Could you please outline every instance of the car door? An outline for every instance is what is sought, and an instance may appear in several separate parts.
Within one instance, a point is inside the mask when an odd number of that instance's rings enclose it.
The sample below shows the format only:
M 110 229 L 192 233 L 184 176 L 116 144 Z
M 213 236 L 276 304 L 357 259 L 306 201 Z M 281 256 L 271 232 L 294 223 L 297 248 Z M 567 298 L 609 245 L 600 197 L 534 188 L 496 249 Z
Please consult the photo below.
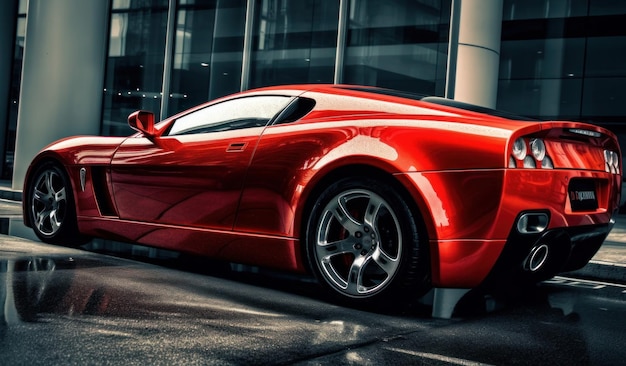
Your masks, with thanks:
M 291 98 L 282 96 L 254 96 L 228 100 L 192 112 L 177 118 L 162 136 L 149 139 L 141 136 L 127 139 L 114 155 L 111 164 L 111 183 L 120 219 L 154 223 L 231 230 L 246 173 L 260 135 L 268 122 L 288 104 Z

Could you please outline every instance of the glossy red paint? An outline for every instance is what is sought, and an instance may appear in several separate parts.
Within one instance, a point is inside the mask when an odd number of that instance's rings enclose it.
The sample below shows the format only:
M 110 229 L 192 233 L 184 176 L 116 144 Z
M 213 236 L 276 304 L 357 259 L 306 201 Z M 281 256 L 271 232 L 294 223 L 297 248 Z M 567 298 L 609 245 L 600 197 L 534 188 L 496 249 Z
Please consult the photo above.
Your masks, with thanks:
M 137 138 L 129 139 L 122 143 L 111 160 L 111 180 L 119 217 L 125 220 L 232 230 L 242 186 L 254 149 L 262 128 L 244 130 L 245 134 L 241 134 L 236 131 L 220 132 L 214 133 L 211 140 L 202 139 L 202 134 L 164 137 L 153 142 L 145 138 Z M 235 143 L 243 147 L 236 151 L 228 150 Z
M 59 162 L 68 173 L 75 196 L 79 229 L 82 233 L 194 253 L 237 262 L 303 272 L 307 270 L 302 247 L 310 206 L 326 183 L 333 179 L 360 172 L 394 182 L 421 218 L 429 246 L 432 285 L 441 287 L 472 288 L 484 282 L 506 249 L 519 239 L 514 226 L 523 212 L 545 212 L 550 218 L 547 230 L 608 226 L 620 202 L 621 160 L 618 174 L 605 171 L 605 149 L 621 154 L 616 138 L 611 132 L 596 126 L 573 122 L 520 121 L 428 102 L 369 92 L 353 86 L 303 85 L 260 89 L 225 98 L 195 108 L 190 111 L 244 96 L 275 95 L 313 99 L 316 106 L 295 121 L 258 127 L 185 135 L 167 136 L 167 129 L 187 111 L 155 125 L 150 137 L 137 134 L 128 138 L 86 137 L 63 140 L 44 149 L 33 161 L 32 168 L 47 158 Z M 508 166 L 514 140 L 542 138 L 555 169 L 524 169 L 519 161 L 514 169 Z M 583 178 L 594 184 L 599 206 L 591 211 L 573 211 L 568 192 L 570 181 Z M 597 137 L 572 134 L 572 128 L 596 132 Z M 83 190 L 79 170 L 87 171 Z M 30 169 L 24 193 L 32 182 Z M 32 225 L 25 213 L 26 224 Z

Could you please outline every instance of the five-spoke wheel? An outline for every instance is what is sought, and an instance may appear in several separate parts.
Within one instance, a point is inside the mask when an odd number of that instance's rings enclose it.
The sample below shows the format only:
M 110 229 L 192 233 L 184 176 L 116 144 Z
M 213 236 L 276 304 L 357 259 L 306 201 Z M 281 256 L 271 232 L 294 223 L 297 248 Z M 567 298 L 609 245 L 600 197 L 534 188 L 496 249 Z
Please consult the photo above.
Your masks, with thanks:
M 313 208 L 307 227 L 307 252 L 311 266 L 321 282 L 342 298 L 354 301 L 377 301 L 383 298 L 388 299 L 389 295 L 409 297 L 412 290 L 417 296 L 426 285 L 427 269 L 426 255 L 422 253 L 425 249 L 421 242 L 416 217 L 397 191 L 389 185 L 377 180 L 366 178 L 340 180 L 323 191 Z
M 37 236 L 44 242 L 66 245 L 76 245 L 84 242 L 84 238 L 78 232 L 71 184 L 64 171 L 56 164 L 48 162 L 37 167 L 28 186 L 26 201 L 28 209 L 29 221 Z
M 53 168 L 42 172 L 35 180 L 30 209 L 34 219 L 33 224 L 36 230 L 46 236 L 52 236 L 60 230 L 66 215 L 68 202 L 67 203 L 66 189 L 63 178 Z

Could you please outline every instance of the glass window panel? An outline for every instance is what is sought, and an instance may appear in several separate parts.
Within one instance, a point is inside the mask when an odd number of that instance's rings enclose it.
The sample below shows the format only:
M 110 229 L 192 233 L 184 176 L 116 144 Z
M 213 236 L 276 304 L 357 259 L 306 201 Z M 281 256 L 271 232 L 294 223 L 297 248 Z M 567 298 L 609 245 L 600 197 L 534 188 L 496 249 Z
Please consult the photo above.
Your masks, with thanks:
M 188 108 L 219 97 L 239 91 L 241 83 L 241 75 L 245 24 L 246 0 L 219 1 L 215 0 L 181 0 L 178 9 L 176 33 L 169 96 L 168 115 L 173 115 Z
M 441 94 L 445 84 L 445 66 L 447 62 L 447 48 L 450 11 L 450 1 L 426 1 L 404 0 L 385 1 L 365 0 L 351 0 L 349 11 L 349 29 L 344 67 L 344 82 L 355 84 L 372 85 L 427 94 Z
M 108 54 L 103 105 L 103 122 L 102 131 L 103 135 L 127 135 L 133 132 L 127 125 L 127 116 L 135 110 L 142 109 L 151 111 L 159 116 L 160 111 L 162 82 L 167 22 L 168 0 L 115 0 L 113 4 L 111 17 L 109 50 Z
M 503 7 L 503 20 L 540 19 L 574 17 L 587 15 L 588 0 L 504 0 Z
M 622 0 L 590 0 L 589 9 L 589 15 L 594 16 L 603 15 L 626 14 L 626 1 Z
M 557 118 L 566 119 L 578 119 L 580 115 L 580 103 L 582 92 L 582 79 L 531 79 L 529 80 L 508 80 L 500 81 L 498 87 L 497 109 L 527 116 L 543 119 L 553 119 Z
M 258 0 L 255 4 L 255 19 L 252 60 L 250 74 L 250 87 L 298 83 L 333 83 L 339 8 L 339 1 L 333 0 Z
M 626 2 L 610 0 L 504 0 L 503 29 L 499 76 L 498 107 L 520 113 L 526 113 L 540 118 L 585 120 L 594 123 L 623 123 L 626 115 L 626 94 L 623 87 L 626 77 L 626 64 L 622 61 L 626 55 L 626 36 L 623 25 L 623 19 L 626 14 Z
M 601 116 L 605 117 L 610 116 L 626 116 L 626 88 L 623 87 L 626 85 L 626 77 L 611 77 L 607 78 L 589 78 L 585 79 L 583 105 L 582 112 L 585 117 L 592 118 L 595 116 Z
M 216 104 L 210 106 L 188 114 L 177 119 L 170 129 L 168 135 L 178 135 L 228 131 L 238 129 L 265 126 L 270 120 L 273 117 L 285 108 L 291 99 L 290 97 L 276 96 L 259 96 L 257 97 L 250 97 L 231 100 Z
M 555 39 L 542 39 L 507 41 L 501 42 L 501 52 L 499 74 L 500 79 L 555 78 L 562 78 L 581 77 L 583 71 L 585 39 L 580 38 L 568 39 L 559 38 Z
M 585 74 L 590 77 L 607 76 L 626 76 L 626 37 L 589 37 L 587 45 L 587 56 L 585 68 Z
M 112 9 L 117 9 L 115 10 L 124 9 L 128 9 L 130 8 L 131 0 L 113 0 L 112 7 Z

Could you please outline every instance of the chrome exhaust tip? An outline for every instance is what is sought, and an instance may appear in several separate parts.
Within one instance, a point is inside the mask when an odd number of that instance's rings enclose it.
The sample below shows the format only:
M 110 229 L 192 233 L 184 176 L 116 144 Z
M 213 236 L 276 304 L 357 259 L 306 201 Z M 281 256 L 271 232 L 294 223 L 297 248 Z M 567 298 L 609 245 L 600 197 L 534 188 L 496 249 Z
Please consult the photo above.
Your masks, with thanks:
M 536 234 L 545 231 L 548 226 L 549 221 L 549 217 L 547 213 L 524 213 L 518 218 L 516 227 L 518 232 L 522 234 Z
M 542 244 L 536 246 L 532 248 L 526 260 L 524 265 L 524 269 L 531 272 L 535 272 L 542 268 L 545 264 L 547 260 L 549 253 L 549 248 L 547 244 Z

